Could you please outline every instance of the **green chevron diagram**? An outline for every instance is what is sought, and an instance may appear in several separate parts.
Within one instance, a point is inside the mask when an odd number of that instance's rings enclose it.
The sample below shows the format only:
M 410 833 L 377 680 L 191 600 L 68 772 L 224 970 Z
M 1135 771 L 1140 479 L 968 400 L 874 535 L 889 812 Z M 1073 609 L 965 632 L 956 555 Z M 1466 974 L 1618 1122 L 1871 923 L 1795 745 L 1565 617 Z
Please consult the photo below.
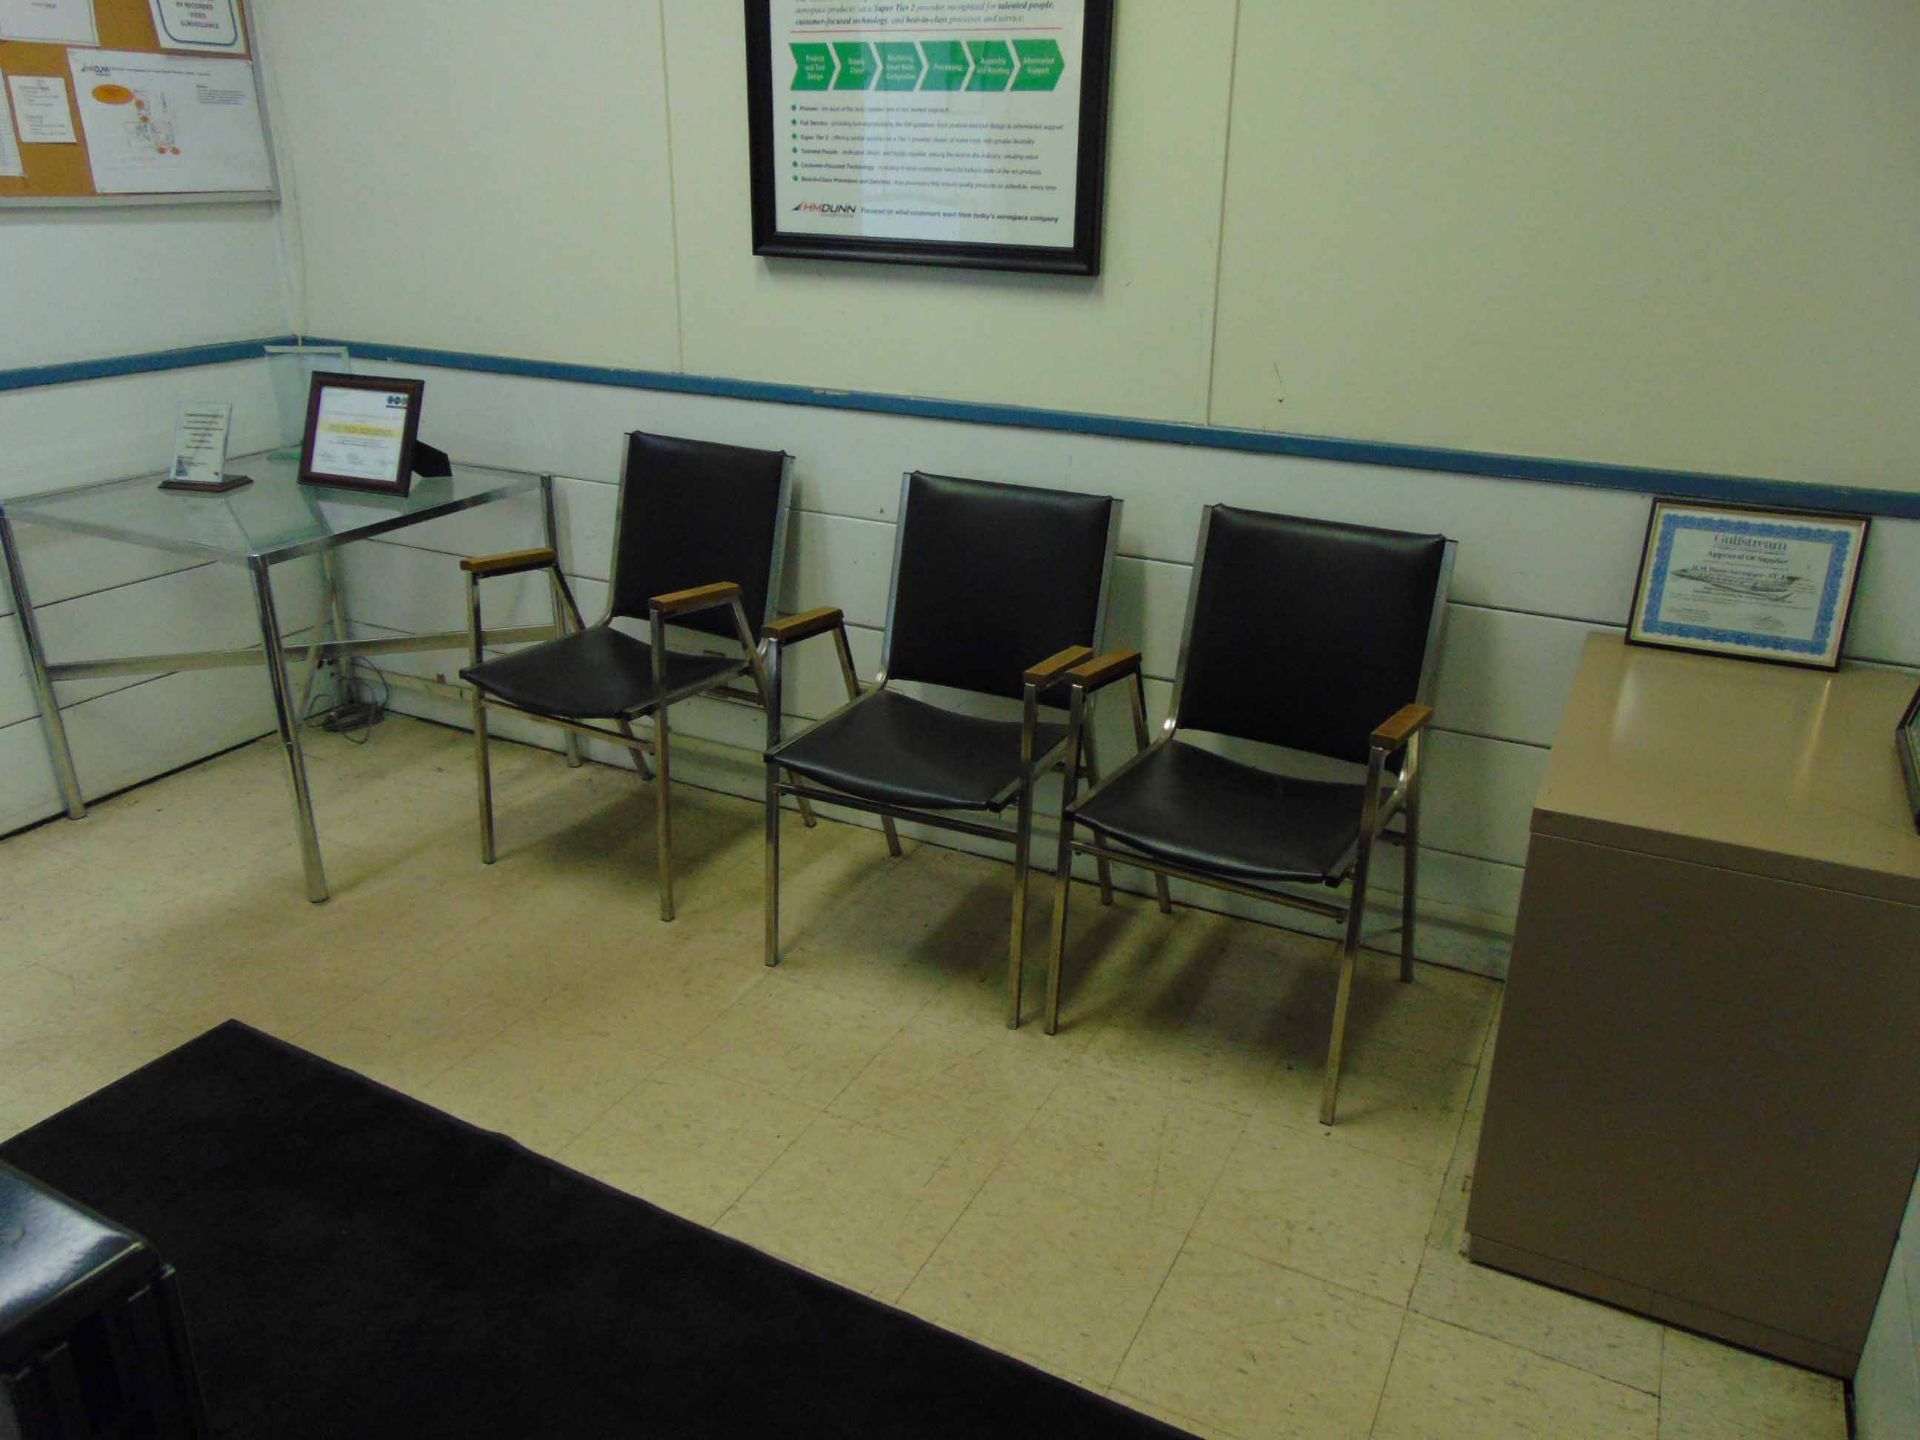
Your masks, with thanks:
M 795 91 L 823 91 L 830 88 L 835 69 L 832 53 L 827 45 L 792 43 L 790 47 L 796 63 L 796 72 L 791 88 Z
M 1051 92 L 1058 88 L 1067 66 L 1057 41 L 1049 39 L 959 41 L 791 43 L 795 67 L 792 91 L 987 92 Z
M 919 47 L 911 42 L 881 42 L 876 45 L 881 67 L 878 89 L 882 91 L 916 91 L 926 67 Z
M 864 42 L 834 43 L 832 48 L 839 67 L 832 88 L 837 91 L 855 90 L 862 91 L 871 88 L 880 71 L 879 61 L 872 46 Z
M 1064 57 L 1057 42 L 1051 39 L 1028 40 L 1019 38 L 1011 43 L 1020 65 L 1011 87 L 1014 91 L 1052 91 L 1057 87 L 1065 69 Z
M 971 69 L 964 44 L 958 41 L 924 41 L 918 46 L 924 54 L 927 68 L 922 90 L 952 92 L 964 89 Z
M 967 41 L 967 48 L 973 64 L 973 72 L 967 84 L 966 90 L 976 92 L 994 92 L 1006 90 L 1013 77 L 1014 67 L 1013 53 L 1007 42 L 999 40 Z

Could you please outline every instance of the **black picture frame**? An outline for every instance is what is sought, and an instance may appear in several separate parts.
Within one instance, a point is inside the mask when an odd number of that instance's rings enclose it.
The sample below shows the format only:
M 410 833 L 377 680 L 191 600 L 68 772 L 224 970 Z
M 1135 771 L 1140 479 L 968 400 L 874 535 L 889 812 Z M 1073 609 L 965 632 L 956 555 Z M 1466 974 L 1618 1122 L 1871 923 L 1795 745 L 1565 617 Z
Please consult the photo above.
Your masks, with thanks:
M 773 112 L 775 76 L 770 0 L 745 0 L 753 254 L 766 257 L 964 268 L 1093 277 L 1101 272 L 1115 0 L 1086 0 L 1082 33 L 1073 244 L 1061 247 L 864 236 L 829 236 L 782 231 L 777 206 Z
M 1853 512 L 1773 507 L 1657 495 L 1651 506 L 1625 637 L 1628 644 L 1713 655 L 1718 657 L 1833 672 L 1840 666 L 1871 525 L 1871 516 Z M 1717 627 L 1711 622 L 1681 623 L 1665 616 L 1662 599 L 1670 562 L 1666 521 L 1676 519 L 1691 530 L 1750 533 L 1758 540 L 1779 535 L 1816 540 L 1845 535 L 1848 543 L 1828 558 L 1835 572 L 1826 576 L 1816 608 L 1816 633 L 1804 640 L 1759 631 Z M 1692 586 L 1728 592 L 1731 578 L 1675 572 Z
M 402 497 L 410 494 L 424 391 L 423 380 L 324 372 L 315 372 L 311 379 L 308 407 L 302 441 L 298 475 L 299 483 L 362 490 Z M 316 433 L 324 397 L 329 390 L 355 390 L 405 396 L 405 415 L 402 438 L 393 474 L 374 477 L 329 472 L 316 463 Z
M 1916 690 L 1896 729 L 1896 748 L 1908 797 L 1908 807 L 1913 816 L 1916 832 L 1920 834 L 1920 690 Z

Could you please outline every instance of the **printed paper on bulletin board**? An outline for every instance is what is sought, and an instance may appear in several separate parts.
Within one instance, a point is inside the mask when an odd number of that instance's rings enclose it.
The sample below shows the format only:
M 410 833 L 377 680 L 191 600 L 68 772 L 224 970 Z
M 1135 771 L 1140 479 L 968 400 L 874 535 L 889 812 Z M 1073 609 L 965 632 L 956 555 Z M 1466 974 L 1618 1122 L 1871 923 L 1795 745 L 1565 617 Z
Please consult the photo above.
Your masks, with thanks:
M 60 11 L 91 10 L 98 46 L 7 38 L 0 30 L 0 75 L 58 80 L 65 89 L 74 142 L 38 143 L 19 131 L 14 112 L 0 118 L 0 207 L 11 201 L 93 203 L 152 200 L 192 200 L 215 196 L 273 197 L 277 191 L 263 113 L 250 14 L 243 0 L 59 0 Z M 0 0 L 8 7 L 0 19 L 30 12 L 31 0 Z M 0 85 L 0 108 L 7 107 L 10 85 Z M 19 165 L 8 167 L 9 149 L 18 156 Z M 9 148 L 5 131 L 12 131 L 18 143 Z

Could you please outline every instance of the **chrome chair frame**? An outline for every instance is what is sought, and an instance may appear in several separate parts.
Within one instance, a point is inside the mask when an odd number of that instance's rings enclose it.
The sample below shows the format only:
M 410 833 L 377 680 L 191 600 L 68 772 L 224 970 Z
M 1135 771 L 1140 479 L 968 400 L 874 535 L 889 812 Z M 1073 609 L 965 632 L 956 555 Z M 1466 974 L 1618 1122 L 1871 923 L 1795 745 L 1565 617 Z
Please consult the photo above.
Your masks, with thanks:
M 1422 730 L 1431 716 L 1430 700 L 1457 543 L 1446 541 L 1414 702 L 1383 722 L 1371 735 L 1360 830 L 1354 848 L 1331 873 L 1350 882 L 1350 896 L 1344 905 L 1171 863 L 1143 853 L 1075 836 L 1075 805 L 1064 804 L 1060 826 L 1045 1012 L 1045 1033 L 1057 1033 L 1073 855 L 1090 855 L 1103 867 L 1117 861 L 1154 874 L 1161 913 L 1169 913 L 1167 881 L 1175 878 L 1307 912 L 1341 925 L 1340 967 L 1320 1111 L 1321 1124 L 1333 1125 L 1354 970 L 1361 939 L 1373 847 L 1378 840 L 1402 846 L 1405 865 L 1401 920 L 1400 980 L 1407 984 L 1413 977 Z M 1088 721 L 1092 701 L 1105 686 L 1129 678 L 1133 681 L 1130 699 L 1138 752 L 1103 782 L 1095 780 L 1083 804 L 1176 739 L 1199 591 L 1215 506 L 1205 509 L 1191 579 L 1170 709 L 1159 739 L 1150 741 L 1139 653 L 1121 652 L 1082 663 L 1063 676 L 1070 688 L 1066 767 L 1068 794 L 1074 794 L 1080 753 L 1092 733 Z M 1400 831 L 1386 828 L 1397 817 L 1403 817 Z
M 1040 706 L 1059 688 L 1071 666 L 1096 654 L 1103 640 L 1124 502 L 1114 497 L 1111 507 L 1091 646 L 1073 646 L 1030 667 L 1023 675 L 1020 774 L 992 800 L 995 811 L 1013 802 L 1017 810 L 1013 829 L 961 818 L 945 811 L 929 811 L 872 800 L 781 776 L 777 762 L 767 759 L 764 963 L 771 968 L 779 963 L 779 884 L 781 796 L 793 795 L 805 815 L 809 802 L 827 803 L 879 816 L 891 858 L 902 856 L 896 821 L 908 820 L 990 840 L 1013 842 L 1014 874 L 1006 1013 L 1007 1028 L 1019 1028 L 1026 916 L 1031 865 L 1032 799 L 1036 781 L 1062 765 L 1071 743 L 1065 739 L 1042 755 L 1035 755 Z M 848 700 L 814 723 L 825 724 L 882 693 L 889 686 L 902 553 L 905 540 L 912 472 L 903 475 L 879 670 L 870 688 L 860 685 L 840 609 L 826 606 L 768 626 L 763 659 L 768 695 L 767 751 L 769 755 L 782 744 L 782 648 L 821 633 L 832 633 Z M 1089 781 L 1098 783 L 1097 764 L 1090 738 L 1080 748 Z M 1099 861 L 1099 874 L 1103 903 L 1112 904 L 1111 875 L 1105 860 Z
M 493 865 L 497 859 L 490 764 L 489 708 L 554 726 L 566 732 L 569 765 L 580 765 L 579 737 L 604 740 L 628 751 L 641 778 L 657 785 L 656 819 L 661 920 L 674 920 L 670 787 L 671 735 L 667 712 L 673 703 L 698 695 L 755 707 L 772 714 L 775 700 L 736 584 L 723 582 L 649 599 L 649 638 L 655 682 L 664 687 L 668 626 L 676 616 L 729 606 L 743 654 L 733 667 L 718 675 L 666 692 L 644 715 L 653 722 L 650 738 L 636 734 L 628 720 L 615 721 L 616 729 L 520 708 L 469 684 L 472 729 L 474 733 L 482 862 Z M 556 634 L 576 633 L 586 628 L 555 549 L 541 549 L 461 561 L 467 576 L 470 664 L 477 666 L 484 660 L 485 635 L 479 581 L 544 568 L 549 578 Z M 793 456 L 783 459 L 763 625 L 774 619 L 783 578 L 790 511 Z M 607 608 L 595 626 L 610 626 L 615 619 L 613 597 L 617 595 L 625 506 L 616 507 Z M 752 694 L 727 683 L 744 674 L 753 680 Z M 803 820 L 811 827 L 816 819 L 803 801 Z

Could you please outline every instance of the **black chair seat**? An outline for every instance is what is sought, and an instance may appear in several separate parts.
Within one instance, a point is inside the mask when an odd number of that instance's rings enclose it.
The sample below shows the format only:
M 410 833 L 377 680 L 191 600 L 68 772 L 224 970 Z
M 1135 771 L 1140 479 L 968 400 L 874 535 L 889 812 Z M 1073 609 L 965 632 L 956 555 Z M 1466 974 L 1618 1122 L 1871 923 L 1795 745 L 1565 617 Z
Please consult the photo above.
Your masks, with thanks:
M 139 1236 L 7 1165 L 0 1164 L 0 1435 L 36 1437 L 149 1437 L 158 1440 L 207 1435 L 191 1353 L 170 1268 Z
M 160 1269 L 160 1261 L 139 1237 L 54 1193 L 23 1173 L 0 1165 L 0 1371 L 24 1362 L 37 1348 L 69 1333 L 104 1307 L 101 1295 L 129 1292 Z
M 1078 821 L 1108 839 L 1164 861 L 1254 882 L 1338 880 L 1353 855 L 1359 835 L 1365 785 L 1305 781 L 1284 777 L 1175 741 L 1162 746 L 1073 811 Z
M 1002 810 L 1007 802 L 1001 798 L 1020 777 L 1021 724 L 960 714 L 889 690 L 883 690 L 784 745 L 773 756 L 781 767 L 832 788 L 869 801 L 928 810 Z M 1064 725 L 1041 723 L 1036 727 L 1036 762 L 1064 742 Z
M 632 717 L 654 708 L 664 695 L 704 685 L 730 672 L 745 671 L 745 661 L 737 658 L 669 653 L 665 692 L 653 678 L 651 645 L 602 624 L 461 670 L 462 678 L 492 696 L 528 712 L 582 720 Z

